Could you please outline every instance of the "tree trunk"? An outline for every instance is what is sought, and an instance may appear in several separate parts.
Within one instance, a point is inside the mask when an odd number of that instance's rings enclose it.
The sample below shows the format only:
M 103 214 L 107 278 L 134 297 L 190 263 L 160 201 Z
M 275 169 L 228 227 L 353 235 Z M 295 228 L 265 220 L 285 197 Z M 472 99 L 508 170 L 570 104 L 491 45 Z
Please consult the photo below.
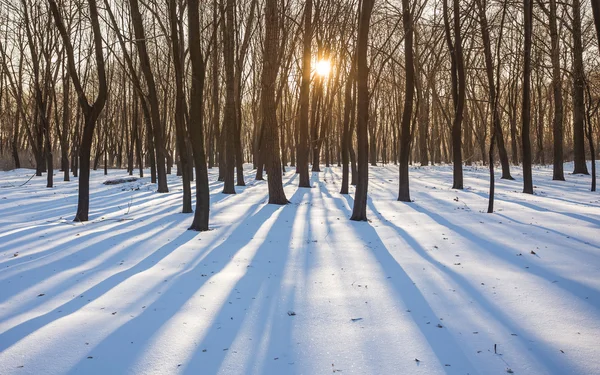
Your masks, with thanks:
M 563 141 L 563 103 L 562 86 L 559 43 L 559 38 L 557 24 L 557 7 L 556 0 L 549 0 L 550 4 L 550 13 L 549 20 L 551 39 L 552 82 L 554 106 L 553 131 L 553 180 L 565 181 L 563 164 L 564 160 Z
M 357 79 L 358 93 L 357 116 L 358 161 L 358 177 L 352 216 L 350 219 L 354 221 L 367 221 L 367 216 L 368 169 L 368 135 L 369 105 L 369 87 L 368 83 L 369 71 L 367 57 L 370 23 L 374 0 L 363 0 L 360 15 L 357 44 Z
M 299 133 L 299 140 L 296 146 L 297 150 L 297 169 L 299 172 L 299 187 L 310 188 L 310 178 L 308 166 L 309 142 L 308 138 L 309 124 L 310 98 L 311 70 L 311 62 L 312 54 L 311 50 L 312 38 L 312 0 L 306 0 L 304 14 L 304 31 L 302 73 L 302 77 L 300 91 L 300 98 Z
M 179 37 L 177 14 L 177 4 L 176 0 L 169 0 L 169 15 L 171 38 L 171 42 L 175 75 L 176 91 L 175 125 L 176 129 L 176 135 L 181 166 L 183 192 L 182 209 L 182 213 L 193 213 L 190 180 L 190 164 L 188 151 L 186 141 L 188 134 L 185 129 L 184 118 L 184 93 L 183 82 L 184 68 L 182 59 L 181 44 Z
M 413 104 L 415 85 L 414 53 L 413 48 L 413 37 L 414 31 L 411 10 L 408 0 L 402 0 L 403 23 L 405 39 L 404 43 L 405 47 L 405 66 L 406 76 L 404 104 L 402 118 L 399 151 L 400 149 L 399 178 L 399 190 L 398 201 L 411 202 L 409 184 L 409 162 L 411 138 L 411 123 L 413 108 Z
M 79 102 L 83 112 L 85 120 L 82 139 L 81 138 L 80 159 L 81 168 L 80 173 L 78 195 L 78 206 L 76 215 L 74 221 L 88 221 L 89 207 L 89 196 L 90 154 L 96 122 L 102 111 L 106 102 L 107 96 L 107 84 L 103 51 L 103 44 L 96 2 L 95 0 L 88 0 L 89 8 L 89 13 L 93 34 L 93 40 L 95 53 L 96 67 L 98 78 L 98 90 L 96 99 L 94 104 L 90 105 L 79 79 L 77 72 L 72 44 L 71 43 L 67 31 L 55 0 L 49 0 L 51 11 L 64 43 L 68 58 L 68 66 L 70 75 L 79 98 Z
M 532 161 L 530 137 L 531 107 L 531 58 L 532 36 L 532 10 L 533 6 L 531 0 L 524 0 L 524 37 L 525 35 L 524 48 L 523 93 L 522 108 L 522 137 L 523 159 L 523 169 L 524 185 L 523 192 L 529 194 L 533 194 L 532 169 L 531 165 Z
M 580 0 L 573 0 L 573 20 L 572 24 L 573 28 L 573 82 L 574 86 L 573 91 L 573 125 L 574 147 L 574 167 L 573 174 L 589 174 L 586 163 L 585 148 L 585 138 L 584 125 L 585 107 L 584 94 L 585 74 L 583 64 L 582 28 L 581 19 L 581 9 Z
M 279 66 L 278 49 L 279 43 L 278 0 L 266 0 L 265 9 L 265 34 L 263 56 L 263 63 L 261 91 L 261 105 L 263 116 L 263 146 L 268 177 L 269 204 L 283 205 L 288 203 L 283 187 L 282 180 L 282 168 L 280 156 L 280 150 L 277 117 L 277 110 L 275 96 L 275 90 Z
M 451 57 L 452 81 L 452 95 L 455 111 L 452 126 L 453 183 L 453 189 L 463 189 L 462 152 L 462 125 L 465 96 L 465 75 L 462 48 L 462 44 L 459 0 L 453 0 L 454 22 L 454 41 L 452 41 L 448 10 L 448 0 L 443 0 L 444 16 L 444 21 L 446 33 L 446 39 Z
M 224 19 L 222 24 L 223 38 L 223 46 L 225 77 L 225 87 L 226 97 L 223 124 L 223 132 L 226 134 L 221 134 L 224 141 L 225 146 L 223 150 L 225 154 L 224 160 L 225 164 L 224 173 L 224 181 L 223 194 L 236 194 L 234 183 L 236 146 L 235 138 L 236 128 L 235 94 L 234 87 L 235 80 L 234 71 L 234 43 L 234 19 L 235 7 L 234 0 L 226 0 Z
M 355 59 L 353 56 L 351 63 L 351 68 L 346 83 L 344 94 L 344 104 L 343 127 L 341 151 L 342 165 L 342 181 L 340 194 L 349 194 L 349 158 L 351 143 L 350 118 L 353 112 L 352 108 L 354 104 L 352 97 L 352 91 L 354 84 L 354 77 L 356 73 L 355 66 Z
M 166 175 L 165 154 L 165 145 L 163 137 L 163 127 L 160 118 L 159 104 L 154 77 L 152 72 L 150 60 L 147 49 L 146 40 L 143 22 L 139 7 L 138 0 L 129 0 L 131 13 L 131 18 L 132 24 L 135 34 L 137 48 L 140 61 L 140 66 L 145 78 L 146 85 L 148 92 L 148 97 L 153 135 L 153 139 L 156 161 L 156 167 L 158 187 L 157 192 L 164 193 L 168 192 L 168 188 Z
M 203 97 L 204 83 L 206 71 L 206 63 L 202 55 L 201 48 L 199 16 L 199 0 L 188 0 L 188 27 L 189 49 L 191 64 L 192 75 L 190 99 L 190 120 L 188 123 L 194 159 L 194 165 L 196 173 L 196 208 L 193 222 L 189 229 L 199 231 L 207 231 L 209 227 L 210 191 L 209 192 L 208 172 L 204 147 L 204 104 Z

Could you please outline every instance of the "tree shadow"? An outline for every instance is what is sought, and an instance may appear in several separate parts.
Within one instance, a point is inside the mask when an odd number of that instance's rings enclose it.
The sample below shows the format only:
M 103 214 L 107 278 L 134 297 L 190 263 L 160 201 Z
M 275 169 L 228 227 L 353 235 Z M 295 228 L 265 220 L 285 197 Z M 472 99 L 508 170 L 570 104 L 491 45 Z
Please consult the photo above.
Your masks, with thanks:
M 383 271 L 388 277 L 387 281 L 395 292 L 399 300 L 402 300 L 409 309 L 416 325 L 443 367 L 446 373 L 477 373 L 470 360 L 460 348 L 459 342 L 461 338 L 454 336 L 446 327 L 438 328 L 436 324 L 442 323 L 418 287 L 400 264 L 395 259 L 370 223 L 351 223 L 360 239 L 366 239 L 370 242 L 368 246 Z M 410 247 L 418 253 L 424 252 L 419 243 L 409 236 L 405 240 Z M 379 215 L 370 198 L 367 201 L 372 214 Z M 354 200 L 348 196 L 343 196 L 350 207 Z M 425 322 L 419 320 L 415 317 L 423 317 Z M 445 364 L 450 364 L 452 368 L 446 368 Z M 384 224 L 388 224 L 383 220 Z
M 256 250 L 244 275 L 240 278 L 232 289 L 213 320 L 209 330 L 198 344 L 193 355 L 185 365 L 184 373 L 198 373 L 198 368 L 208 374 L 215 374 L 220 371 L 227 371 L 228 359 L 237 357 L 235 369 L 228 370 L 240 372 L 240 367 L 245 369 L 244 373 L 254 372 L 263 374 L 266 365 L 272 373 L 284 373 L 290 359 L 283 358 L 289 345 L 294 317 L 287 314 L 294 310 L 295 300 L 289 278 L 284 280 L 285 273 L 292 250 L 290 245 L 292 238 L 293 226 L 298 210 L 296 203 L 301 202 L 306 195 L 311 192 L 306 189 L 298 189 L 290 199 L 290 204 L 281 208 L 268 205 L 264 209 L 272 212 L 279 211 L 263 242 Z M 252 337 L 260 337 L 260 342 L 252 342 Z M 272 372 L 274 366 L 281 370 Z M 273 358 L 282 359 L 277 362 Z
M 510 254 L 506 254 L 507 247 L 500 245 L 480 236 L 473 232 L 458 225 L 452 223 L 439 214 L 431 211 L 419 205 L 415 204 L 410 206 L 416 211 L 426 215 L 443 227 L 446 227 L 471 242 L 491 256 L 502 260 L 513 265 L 518 268 L 522 268 L 528 266 L 528 272 L 541 278 L 545 279 L 575 296 L 589 303 L 600 303 L 600 291 L 591 288 L 581 283 L 555 274 L 533 263 L 525 258 L 519 259 L 518 263 L 514 258 L 514 252 L 518 252 L 517 248 Z
M 171 278 L 167 288 L 138 315 L 120 326 L 105 337 L 90 351 L 94 356 L 105 360 L 92 363 L 83 358 L 71 369 L 70 373 L 85 373 L 92 370 L 109 373 L 131 367 L 135 361 L 145 355 L 151 342 L 160 334 L 166 331 L 169 322 L 204 285 L 212 283 L 213 275 L 218 275 L 232 260 L 240 250 L 249 243 L 267 220 L 277 211 L 278 207 L 267 205 L 241 221 L 236 231 L 231 233 L 226 239 L 209 250 L 206 248 L 191 261 L 187 262 L 186 267 Z M 120 345 L 134 340 L 136 345 L 126 346 Z
M 55 307 L 50 310 L 11 327 L 0 335 L 0 352 L 4 351 L 31 334 L 61 318 L 77 312 L 134 276 L 141 274 L 154 267 L 173 252 L 193 239 L 202 235 L 181 228 L 182 234 L 158 249 L 144 255 L 145 242 L 155 241 L 156 230 L 163 233 L 171 227 L 181 226 L 183 214 L 175 212 L 167 213 L 179 209 L 168 206 L 158 211 L 153 211 L 139 220 L 149 219 L 143 226 L 131 229 L 126 228 L 134 224 L 125 221 L 125 231 L 120 226 L 113 236 L 109 233 L 115 230 L 114 226 L 105 228 L 99 233 L 94 232 L 81 243 L 82 238 L 77 236 L 79 250 L 66 256 L 76 256 L 92 263 L 94 258 L 105 255 L 104 249 L 109 249 L 118 242 L 118 236 L 126 233 L 129 245 L 112 253 L 85 271 L 86 276 L 81 276 L 82 272 L 76 272 L 50 289 L 44 290 L 45 294 L 51 297 L 53 289 L 63 293 L 70 293 L 66 285 L 73 286 L 84 285 L 96 279 L 112 267 L 119 269 L 118 262 L 131 257 L 134 252 L 144 256 L 140 261 L 122 271 L 115 273 L 86 289 L 78 288 L 81 293 L 77 292 L 70 300 Z M 28 281 L 29 286 L 14 288 L 18 293 L 41 282 L 36 275 L 53 273 L 49 277 L 55 276 L 57 266 L 64 265 L 62 272 L 70 270 L 73 266 L 72 262 L 59 262 L 62 257 L 49 263 L 38 266 L 31 270 L 31 276 L 25 277 L 20 273 L 15 276 Z M 257 223 L 262 222 L 256 211 L 264 198 L 262 194 L 248 202 L 242 210 L 235 214 L 241 217 L 240 222 L 245 222 L 247 217 L 253 213 Z M 47 298 L 37 298 L 33 295 L 32 302 L 18 308 L 18 312 L 7 318 L 19 315 L 28 316 L 39 307 L 52 301 Z M 196 256 L 200 257 L 218 242 L 219 238 L 215 235 L 211 241 L 202 243 L 204 250 Z M 105 233 L 109 235 L 99 242 L 94 238 Z M 65 243 L 59 243 L 60 250 L 65 252 Z M 214 211 L 219 212 L 230 206 L 225 205 Z M 135 236 L 141 237 L 141 241 L 131 241 Z M 228 232 L 232 232 L 239 225 L 233 225 Z M 4 292 L 1 297 L 9 299 Z M 242 201 L 248 201 L 240 196 Z M 86 242 L 90 246 L 83 246 Z

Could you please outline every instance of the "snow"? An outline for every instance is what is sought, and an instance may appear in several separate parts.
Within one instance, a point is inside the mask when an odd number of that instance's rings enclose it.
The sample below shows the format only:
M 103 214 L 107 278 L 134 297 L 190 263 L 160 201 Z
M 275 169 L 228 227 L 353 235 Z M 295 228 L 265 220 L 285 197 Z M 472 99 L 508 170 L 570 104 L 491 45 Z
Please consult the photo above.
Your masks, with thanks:
M 283 207 L 267 205 L 267 183 L 253 180 L 251 169 L 246 169 L 248 187 L 239 188 L 236 196 L 222 195 L 220 182 L 211 182 L 211 231 L 203 233 L 187 231 L 193 216 L 181 214 L 181 186 L 176 176 L 169 176 L 170 194 L 158 194 L 148 178 L 117 185 L 102 185 L 105 180 L 127 177 L 125 171 L 92 172 L 90 223 L 72 223 L 77 201 L 77 181 L 57 181 L 54 189 L 45 189 L 45 178 L 34 178 L 22 187 L 33 172 L 25 169 L 0 173 L 0 374 L 368 374 L 600 374 L 600 194 L 589 192 L 590 177 L 567 175 L 567 182 L 551 181 L 551 167 L 534 168 L 535 196 L 522 194 L 521 170 L 512 168 L 516 181 L 498 181 L 495 214 L 487 214 L 487 168 L 465 167 L 465 191 L 451 190 L 452 166 L 411 168 L 412 204 L 397 202 L 397 168 L 391 165 L 370 168 L 369 223 L 349 222 L 354 196 L 340 196 L 341 168 L 333 167 L 312 175 L 312 189 L 297 189 L 297 177 L 291 169 L 284 176 L 285 191 L 292 204 Z M 211 181 L 216 181 L 216 169 L 210 172 Z

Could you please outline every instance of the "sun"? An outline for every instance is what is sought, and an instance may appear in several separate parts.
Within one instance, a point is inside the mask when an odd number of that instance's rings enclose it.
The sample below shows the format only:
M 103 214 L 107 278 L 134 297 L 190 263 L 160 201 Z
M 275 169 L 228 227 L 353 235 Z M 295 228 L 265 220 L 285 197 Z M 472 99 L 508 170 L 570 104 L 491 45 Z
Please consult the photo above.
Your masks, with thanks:
M 331 64 L 329 60 L 322 59 L 317 62 L 316 67 L 316 74 L 322 77 L 328 77 L 331 71 Z

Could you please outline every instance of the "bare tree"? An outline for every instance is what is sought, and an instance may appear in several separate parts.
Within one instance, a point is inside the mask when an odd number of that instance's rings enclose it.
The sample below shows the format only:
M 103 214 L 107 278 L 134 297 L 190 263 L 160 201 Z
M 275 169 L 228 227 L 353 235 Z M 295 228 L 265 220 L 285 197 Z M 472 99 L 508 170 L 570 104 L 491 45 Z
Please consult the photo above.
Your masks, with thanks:
M 208 176 L 204 144 L 204 106 L 203 93 L 207 64 L 206 60 L 201 49 L 201 34 L 199 20 L 199 0 L 188 0 L 188 31 L 190 58 L 192 67 L 192 78 L 190 98 L 190 111 L 189 130 L 193 152 L 196 175 L 196 208 L 193 222 L 189 229 L 199 231 L 207 231 L 209 228 L 209 221 L 210 199 Z
M 310 102 L 312 44 L 312 0 L 305 1 L 304 18 L 303 54 L 302 61 L 302 75 L 300 91 L 300 97 L 299 132 L 299 141 L 297 144 L 297 150 L 298 160 L 297 167 L 299 174 L 299 187 L 310 188 L 310 179 L 308 167 L 309 144 L 308 137 Z
M 129 0 L 131 15 L 131 22 L 134 30 L 137 49 L 140 62 L 140 66 L 144 76 L 146 85 L 148 91 L 147 95 L 150 109 L 152 134 L 154 147 L 156 151 L 156 161 L 158 189 L 159 194 L 168 192 L 168 188 L 166 175 L 165 154 L 163 134 L 163 128 L 161 120 L 159 103 L 155 80 L 151 65 L 147 47 L 146 35 L 140 10 L 138 0 Z
M 357 50 L 356 54 L 357 60 L 357 88 L 358 92 L 357 111 L 357 124 L 356 128 L 358 141 L 358 177 L 352 216 L 350 220 L 359 221 L 367 221 L 368 166 L 368 155 L 369 151 L 368 138 L 369 104 L 369 87 L 368 83 L 369 69 L 367 62 L 367 54 L 371 16 L 374 5 L 374 0 L 362 0 L 358 29 Z
M 102 38 L 96 1 L 88 0 L 89 11 L 93 34 L 96 68 L 98 79 L 98 92 L 95 100 L 91 105 L 86 95 L 77 72 L 73 48 L 63 20 L 55 0 L 48 0 L 52 14 L 63 41 L 68 60 L 69 73 L 78 96 L 79 103 L 84 116 L 84 126 L 79 153 L 80 167 L 78 198 L 78 206 L 74 221 L 88 222 L 89 206 L 89 187 L 91 150 L 96 123 L 106 103 L 108 87 L 106 77 Z
M 263 146 L 268 177 L 269 203 L 281 205 L 288 203 L 282 184 L 282 170 L 280 154 L 279 134 L 276 110 L 275 90 L 277 77 L 279 69 L 279 20 L 278 0 L 266 0 L 265 7 L 265 33 L 263 55 L 263 63 L 261 93 L 261 100 L 263 128 Z
M 415 84 L 415 78 L 413 42 L 413 28 L 411 8 L 408 0 L 403 0 L 402 5 L 405 53 L 405 92 L 401 128 L 400 143 L 399 147 L 400 151 L 399 172 L 399 192 L 398 201 L 410 202 L 409 177 L 409 162 L 411 138 L 411 123 L 413 108 L 413 103 Z
M 530 137 L 531 107 L 531 58 L 532 34 L 533 4 L 531 0 L 523 0 L 524 22 L 524 34 L 523 71 L 522 116 L 522 135 L 523 161 L 523 171 L 524 185 L 523 192 L 529 194 L 533 194 L 532 169 L 531 165 L 532 161 Z

